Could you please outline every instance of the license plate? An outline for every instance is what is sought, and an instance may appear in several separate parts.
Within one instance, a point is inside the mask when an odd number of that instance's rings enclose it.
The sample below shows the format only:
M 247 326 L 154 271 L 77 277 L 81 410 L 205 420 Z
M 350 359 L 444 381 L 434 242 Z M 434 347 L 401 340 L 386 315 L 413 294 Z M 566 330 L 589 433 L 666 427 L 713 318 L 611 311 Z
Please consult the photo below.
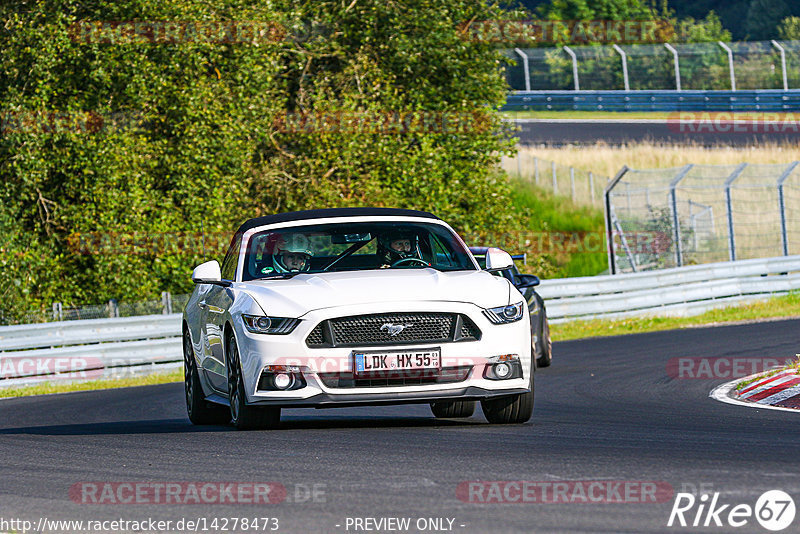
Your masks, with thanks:
M 427 370 L 434 370 L 438 371 L 441 367 L 441 352 L 440 348 L 419 350 L 380 352 L 354 352 L 354 370 L 356 376 L 371 375 L 381 375 L 398 373 L 404 371 Z

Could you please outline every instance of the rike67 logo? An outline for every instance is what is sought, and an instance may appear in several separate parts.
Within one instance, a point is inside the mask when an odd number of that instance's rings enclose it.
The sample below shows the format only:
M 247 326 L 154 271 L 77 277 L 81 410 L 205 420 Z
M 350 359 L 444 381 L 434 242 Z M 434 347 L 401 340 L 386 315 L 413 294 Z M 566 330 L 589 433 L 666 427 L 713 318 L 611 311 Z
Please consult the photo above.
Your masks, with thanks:
M 781 531 L 790 526 L 794 520 L 796 511 L 795 504 L 791 496 L 780 490 L 770 490 L 761 495 L 753 506 L 743 503 L 733 505 L 720 503 L 720 492 L 715 492 L 711 497 L 705 493 L 698 498 L 690 493 L 677 493 L 667 526 L 694 527 L 728 527 L 739 528 L 750 524 L 751 520 L 755 519 L 761 527 L 771 531 Z

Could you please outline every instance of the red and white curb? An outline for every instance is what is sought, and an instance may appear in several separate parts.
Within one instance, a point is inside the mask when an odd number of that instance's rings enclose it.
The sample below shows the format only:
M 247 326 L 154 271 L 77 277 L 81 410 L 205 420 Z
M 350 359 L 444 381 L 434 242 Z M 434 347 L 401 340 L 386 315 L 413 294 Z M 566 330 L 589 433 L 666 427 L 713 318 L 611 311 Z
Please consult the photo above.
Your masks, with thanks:
M 750 383 L 740 390 L 736 391 L 736 386 L 740 383 L 766 374 L 760 373 L 736 380 L 719 386 L 712 391 L 709 396 L 721 402 L 759 408 L 797 412 L 800 408 L 800 376 L 797 369 L 793 368 L 783 370 L 771 376 L 765 376 Z

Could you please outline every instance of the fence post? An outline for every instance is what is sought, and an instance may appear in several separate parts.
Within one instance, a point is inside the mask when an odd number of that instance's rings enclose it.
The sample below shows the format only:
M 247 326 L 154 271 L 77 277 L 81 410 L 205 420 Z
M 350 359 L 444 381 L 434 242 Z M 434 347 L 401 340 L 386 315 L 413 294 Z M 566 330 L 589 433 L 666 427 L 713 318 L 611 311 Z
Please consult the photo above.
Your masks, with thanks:
M 538 157 L 534 157 L 534 172 L 535 182 L 537 186 L 539 183 L 539 161 Z
M 620 54 L 622 62 L 624 89 L 626 91 L 630 91 L 630 90 L 627 61 L 627 55 L 623 49 L 616 44 L 613 44 L 613 48 Z
M 52 306 L 53 310 L 53 320 L 58 321 L 62 321 L 63 319 L 63 310 L 62 303 L 58 302 L 54 302 Z
M 590 192 L 592 204 L 594 205 L 596 204 L 595 191 L 594 177 L 592 172 L 590 170 L 589 172 Z
M 529 63 L 529 59 L 527 55 L 519 48 L 514 48 L 515 52 L 522 57 L 523 61 L 523 65 L 525 80 L 525 90 L 530 92 L 531 88 L 530 84 Z
M 783 190 L 784 183 L 800 163 L 800 161 L 795 161 L 789 165 L 778 180 L 777 184 L 779 196 L 779 206 L 781 222 L 781 230 L 783 250 L 784 257 L 789 255 L 788 242 L 788 237 L 786 219 L 785 209 L 784 188 Z
M 736 92 L 736 82 L 732 50 L 726 44 L 719 40 L 718 43 L 727 53 L 728 57 L 730 75 L 731 85 L 731 90 Z
M 164 291 L 162 294 L 162 313 L 165 315 L 172 314 L 172 301 L 170 292 Z
M 788 90 L 788 76 L 786 60 L 785 48 L 776 41 L 775 40 L 771 40 L 772 45 L 778 49 L 780 53 L 781 59 L 781 63 L 783 83 L 784 90 Z
M 575 175 L 575 171 L 574 167 L 570 167 L 570 171 L 571 191 L 571 197 L 574 204 L 576 201 L 576 196 Z
M 612 208 L 610 198 L 611 192 L 618 183 L 630 169 L 624 165 L 614 178 L 609 182 L 604 190 L 604 208 L 605 214 L 604 218 L 607 242 L 607 248 L 610 274 L 616 274 L 616 268 L 614 247 L 612 213 Z
M 574 89 L 576 91 L 580 91 L 577 56 L 571 48 L 567 46 L 563 46 L 563 48 L 570 56 L 572 60 L 573 67 Z
M 728 178 L 725 183 L 726 203 L 729 237 L 729 255 L 730 261 L 736 261 L 736 256 L 734 226 L 731 197 L 731 187 L 733 183 L 741 174 L 747 166 L 747 163 L 741 163 Z
M 673 46 L 668 43 L 665 43 L 665 47 L 672 53 L 674 61 L 675 78 L 676 86 L 676 91 L 681 91 L 681 81 L 679 61 L 679 55 L 677 51 Z
M 553 162 L 551 162 L 552 177 L 553 187 L 553 195 L 557 195 L 558 191 L 557 176 L 556 164 L 554 160 Z
M 677 184 L 690 172 L 694 165 L 690 164 L 682 168 L 670 183 L 670 196 L 672 215 L 673 235 L 675 242 L 676 266 L 680 267 L 683 266 L 683 255 L 680 228 L 680 223 L 678 214 L 676 192 Z
M 519 148 L 517 150 L 516 156 L 517 170 L 518 178 L 522 180 L 521 163 L 521 158 Z

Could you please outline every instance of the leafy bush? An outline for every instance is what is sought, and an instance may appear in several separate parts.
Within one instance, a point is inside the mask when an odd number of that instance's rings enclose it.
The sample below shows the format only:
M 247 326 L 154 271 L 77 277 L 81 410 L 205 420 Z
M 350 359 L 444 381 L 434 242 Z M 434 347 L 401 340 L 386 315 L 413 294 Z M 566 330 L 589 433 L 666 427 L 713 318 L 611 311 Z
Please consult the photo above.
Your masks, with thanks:
M 4 133 L 0 141 L 0 236 L 0 294 L 7 317 L 59 300 L 66 304 L 153 298 L 161 291 L 187 292 L 190 269 L 205 256 L 197 236 L 203 229 L 210 258 L 223 253 L 225 237 L 245 218 L 294 209 L 363 205 L 408 207 L 433 211 L 466 232 L 504 228 L 508 223 L 506 178 L 496 170 L 499 156 L 513 147 L 495 111 L 506 97 L 501 55 L 489 45 L 462 38 L 459 23 L 498 17 L 496 7 L 468 0 L 410 0 L 406 2 L 315 0 L 226 0 L 200 3 L 175 0 L 8 0 L 0 7 L 5 29 L 0 31 L 0 101 Z M 116 25 L 99 26 L 105 39 L 85 37 L 86 21 L 253 21 L 278 30 L 268 39 L 253 38 L 248 42 L 150 42 L 127 38 Z M 386 134 L 373 117 L 366 128 L 354 131 L 281 128 L 290 113 L 305 117 L 334 112 L 377 114 L 411 111 L 439 112 L 470 119 L 471 129 L 419 128 Z

